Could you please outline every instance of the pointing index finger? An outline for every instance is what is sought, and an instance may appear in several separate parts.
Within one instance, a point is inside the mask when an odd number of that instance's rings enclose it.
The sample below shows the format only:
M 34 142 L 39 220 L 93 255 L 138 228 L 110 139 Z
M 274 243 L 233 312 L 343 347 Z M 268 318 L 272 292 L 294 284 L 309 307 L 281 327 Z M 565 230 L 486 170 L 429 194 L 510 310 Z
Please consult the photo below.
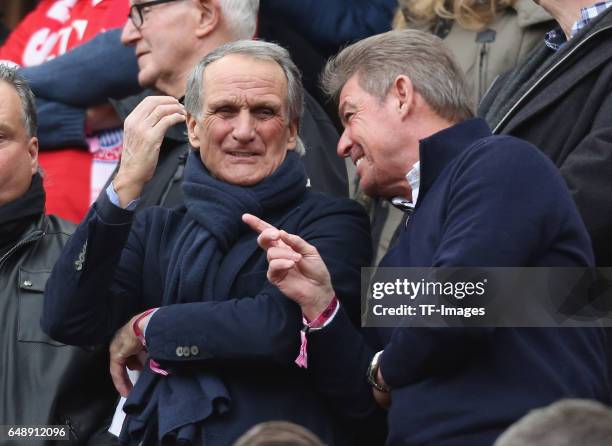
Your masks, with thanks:
M 242 221 L 246 224 L 252 229 L 258 233 L 262 233 L 264 230 L 269 228 L 276 229 L 275 227 L 261 219 L 251 214 L 246 213 L 242 215 Z

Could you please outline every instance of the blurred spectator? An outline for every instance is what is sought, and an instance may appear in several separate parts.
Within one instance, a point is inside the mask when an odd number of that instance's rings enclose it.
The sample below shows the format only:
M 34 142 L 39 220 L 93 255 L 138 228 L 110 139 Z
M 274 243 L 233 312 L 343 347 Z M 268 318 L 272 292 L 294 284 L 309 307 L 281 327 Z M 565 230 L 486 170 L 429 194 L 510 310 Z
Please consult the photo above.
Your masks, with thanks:
M 552 17 L 540 7 L 529 0 L 399 0 L 399 8 L 394 21 L 394 29 L 413 27 L 431 32 L 442 38 L 453 54 L 466 74 L 466 78 L 475 104 L 479 102 L 495 78 L 509 70 L 524 60 L 528 53 L 539 43 L 551 25 Z
M 275 17 L 296 30 L 313 44 L 319 54 L 326 58 L 334 54 L 343 46 L 374 34 L 384 32 L 390 29 L 397 0 L 305 0 L 301 1 L 283 0 L 261 0 L 261 17 Z
M 113 440 L 105 431 L 105 423 L 109 422 L 116 396 L 108 375 L 107 349 L 85 349 L 66 346 L 51 339 L 41 330 L 39 321 L 42 314 L 44 289 L 51 270 L 74 229 L 74 225 L 55 216 L 45 214 L 45 192 L 38 169 L 38 145 L 36 137 L 36 114 L 33 97 L 26 84 L 12 69 L 0 64 L 0 126 L 2 133 L 0 140 L 0 281 L 1 287 L 0 312 L 2 319 L 0 326 L 0 355 L 2 362 L 0 369 L 0 425 L 64 425 L 72 444 L 104 445 L 113 444 Z M 40 446 L 50 443 L 42 439 L 29 439 L 27 445 Z
M 114 29 L 99 34 L 88 42 L 73 49 L 64 54 L 38 66 L 20 68 L 19 73 L 26 78 L 32 90 L 36 96 L 39 113 L 38 139 L 44 148 L 56 148 L 74 145 L 87 147 L 86 129 L 102 128 L 109 125 L 99 118 L 99 112 L 104 108 L 96 106 L 106 103 L 108 98 L 119 99 L 139 92 L 141 88 L 137 81 L 138 68 L 133 50 L 122 45 L 120 41 L 121 29 Z
M 233 446 L 324 446 L 318 437 L 308 430 L 296 424 L 285 421 L 271 421 L 258 424 L 248 431 L 235 442 Z
M 431 32 L 444 40 L 465 73 L 474 104 L 479 101 L 496 77 L 512 68 L 523 60 L 536 44 L 540 42 L 552 21 L 552 17 L 530 0 L 399 0 L 399 5 L 394 22 L 394 29 L 415 28 Z M 364 196 L 360 191 L 355 191 L 356 197 L 368 210 L 371 216 L 373 245 L 375 250 L 375 261 L 379 261 L 393 242 L 396 231 L 404 216 L 407 208 L 396 207 L 388 201 Z
M 533 410 L 513 425 L 495 442 L 494 446 L 605 446 L 612 445 L 612 410 L 601 403 L 589 400 L 571 399 L 562 400 L 544 408 Z
M 87 82 L 95 87 L 97 78 L 77 78 L 79 67 L 74 65 L 68 77 L 59 78 L 49 76 L 57 73 L 47 72 L 44 77 L 55 82 L 56 89 L 37 89 L 39 112 L 42 117 L 50 117 L 54 128 L 66 131 L 71 135 L 76 132 L 82 132 L 88 122 L 90 138 L 83 140 L 68 139 L 68 144 L 56 145 L 47 143 L 47 138 L 43 137 L 41 147 L 40 162 L 45 175 L 45 185 L 48 195 L 46 210 L 76 222 L 80 220 L 118 162 L 122 145 L 122 132 L 116 127 L 120 123 L 109 106 L 104 107 L 103 100 L 95 104 L 103 107 L 89 109 L 89 119 L 85 121 L 85 112 L 69 103 L 50 103 L 49 96 L 61 91 L 66 84 L 72 82 L 78 85 Z M 0 49 L 0 60 L 24 67 L 38 66 L 64 54 L 71 49 L 89 40 L 105 30 L 122 26 L 125 22 L 129 8 L 129 0 L 43 0 L 13 31 Z M 110 71 L 107 66 L 96 65 L 98 77 L 104 77 L 105 72 Z M 125 74 L 126 65 L 121 65 L 120 73 Z M 135 74 L 133 67 L 124 78 Z
M 608 1 L 592 5 L 589 0 L 540 0 L 539 4 L 553 16 L 557 23 L 527 60 L 495 82 L 479 107 L 479 115 L 485 118 L 495 134 L 511 135 L 531 142 L 555 163 L 566 182 L 588 230 L 593 246 L 597 266 L 612 266 L 612 202 L 609 192 L 612 188 L 612 91 L 610 87 L 612 80 L 612 2 Z M 612 341 L 608 347 L 610 381 L 612 382 Z
M 122 26 L 125 21 L 130 3 L 126 0 L 42 0 L 33 11 L 28 14 L 11 32 L 9 37 L 0 48 L 0 61 L 7 61 L 20 66 L 29 66 L 38 65 L 62 54 L 79 44 L 86 42 L 103 30 Z
M 512 135 L 531 142 L 544 152 L 559 168 L 570 189 L 592 238 L 597 264 L 603 266 L 612 266 L 612 203 L 608 192 L 612 187 L 612 151 L 609 144 L 612 139 L 612 93 L 609 86 L 612 81 L 612 39 L 608 38 L 612 33 L 612 2 L 605 2 L 591 8 L 584 8 L 585 0 L 542 0 L 539 4 L 555 17 L 558 26 L 550 32 L 530 58 L 497 81 L 480 105 L 479 114 L 484 117 L 496 133 Z

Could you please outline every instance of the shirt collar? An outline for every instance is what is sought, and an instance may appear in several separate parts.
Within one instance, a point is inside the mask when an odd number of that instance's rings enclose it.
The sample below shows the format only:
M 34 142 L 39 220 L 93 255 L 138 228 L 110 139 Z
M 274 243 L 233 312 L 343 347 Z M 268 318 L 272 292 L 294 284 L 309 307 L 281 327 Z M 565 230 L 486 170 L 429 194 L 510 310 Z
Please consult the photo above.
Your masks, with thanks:
M 588 7 L 581 8 L 580 13 L 580 19 L 572 26 L 571 31 L 571 38 L 579 31 L 585 27 L 594 19 L 601 13 L 611 6 L 612 6 L 612 0 L 605 0 L 607 1 L 600 2 Z
M 405 177 L 411 188 L 411 195 L 412 199 L 410 200 L 403 197 L 393 197 L 390 202 L 396 207 L 404 212 L 413 210 L 418 198 L 420 181 L 420 161 L 417 161 L 413 166 L 411 170 L 405 175 Z
M 420 161 L 417 161 L 413 166 L 413 167 L 406 175 L 406 179 L 410 185 L 411 188 L 412 202 L 415 206 L 418 198 L 420 182 Z
M 578 32 L 584 28 L 601 13 L 611 6 L 612 6 L 612 0 L 608 0 L 596 3 L 589 7 L 581 8 L 580 13 L 580 18 L 572 25 L 570 32 L 570 38 L 573 38 Z M 559 50 L 568 40 L 560 27 L 558 27 L 546 33 L 545 42 L 547 46 L 555 51 Z

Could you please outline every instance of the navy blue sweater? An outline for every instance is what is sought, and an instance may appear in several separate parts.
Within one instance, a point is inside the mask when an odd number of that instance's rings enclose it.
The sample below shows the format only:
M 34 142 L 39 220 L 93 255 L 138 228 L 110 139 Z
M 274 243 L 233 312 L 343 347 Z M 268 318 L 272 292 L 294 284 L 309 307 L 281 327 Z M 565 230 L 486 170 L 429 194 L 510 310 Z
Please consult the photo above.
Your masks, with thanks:
M 504 429 L 532 408 L 543 406 L 563 397 L 580 397 L 607 400 L 604 332 L 598 329 L 531 329 L 493 328 L 471 329 L 397 328 L 383 341 L 384 351 L 381 362 L 381 371 L 387 383 L 394 388 L 388 417 L 390 445 L 417 445 L 490 446 Z M 508 136 L 492 136 L 484 121 L 473 118 L 420 141 L 421 185 L 415 212 L 396 245 L 381 262 L 381 266 L 585 266 L 594 264 L 588 236 L 565 184 L 553 164 L 528 143 Z M 374 352 L 340 312 L 328 329 L 312 334 L 309 351 L 311 364 L 322 388 L 334 388 L 332 395 L 340 408 L 351 417 L 368 417 L 375 409 L 364 372 Z

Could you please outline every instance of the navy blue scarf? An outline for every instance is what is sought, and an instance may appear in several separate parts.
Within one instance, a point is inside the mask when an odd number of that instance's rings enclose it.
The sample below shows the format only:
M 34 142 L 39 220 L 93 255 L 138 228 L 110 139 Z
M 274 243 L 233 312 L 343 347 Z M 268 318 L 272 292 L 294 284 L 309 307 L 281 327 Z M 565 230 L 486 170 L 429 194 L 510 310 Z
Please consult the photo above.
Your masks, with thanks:
M 293 151 L 289 151 L 284 161 L 273 174 L 254 186 L 244 187 L 229 184 L 218 180 L 210 175 L 203 165 L 198 152 L 191 153 L 186 166 L 183 188 L 188 221 L 175 243 L 172 256 L 173 262 L 169 267 L 167 272 L 163 300 L 164 305 L 198 301 L 223 300 L 226 296 L 213 296 L 215 278 L 222 258 L 229 249 L 247 228 L 241 220 L 242 214 L 247 213 L 262 216 L 275 209 L 284 208 L 303 194 L 306 187 L 306 175 L 301 160 Z
M 183 182 L 183 188 L 187 210 L 184 223 L 174 245 L 167 273 L 163 296 L 163 305 L 201 301 L 224 300 L 229 296 L 214 296 L 215 281 L 219 267 L 224 256 L 242 234 L 249 230 L 241 220 L 242 213 L 249 213 L 262 217 L 275 210 L 285 208 L 305 193 L 307 180 L 303 165 L 297 154 L 289 150 L 284 161 L 273 174 L 254 186 L 244 187 L 229 184 L 212 177 L 202 163 L 198 152 L 190 153 Z M 143 440 L 145 444 L 161 443 L 190 445 L 202 441 L 202 424 L 209 416 L 226 413 L 230 409 L 231 398 L 221 379 L 211 372 L 189 368 L 175 371 L 165 378 L 153 373 L 146 367 L 123 408 L 128 415 L 121 434 L 121 443 L 126 444 L 135 444 Z

